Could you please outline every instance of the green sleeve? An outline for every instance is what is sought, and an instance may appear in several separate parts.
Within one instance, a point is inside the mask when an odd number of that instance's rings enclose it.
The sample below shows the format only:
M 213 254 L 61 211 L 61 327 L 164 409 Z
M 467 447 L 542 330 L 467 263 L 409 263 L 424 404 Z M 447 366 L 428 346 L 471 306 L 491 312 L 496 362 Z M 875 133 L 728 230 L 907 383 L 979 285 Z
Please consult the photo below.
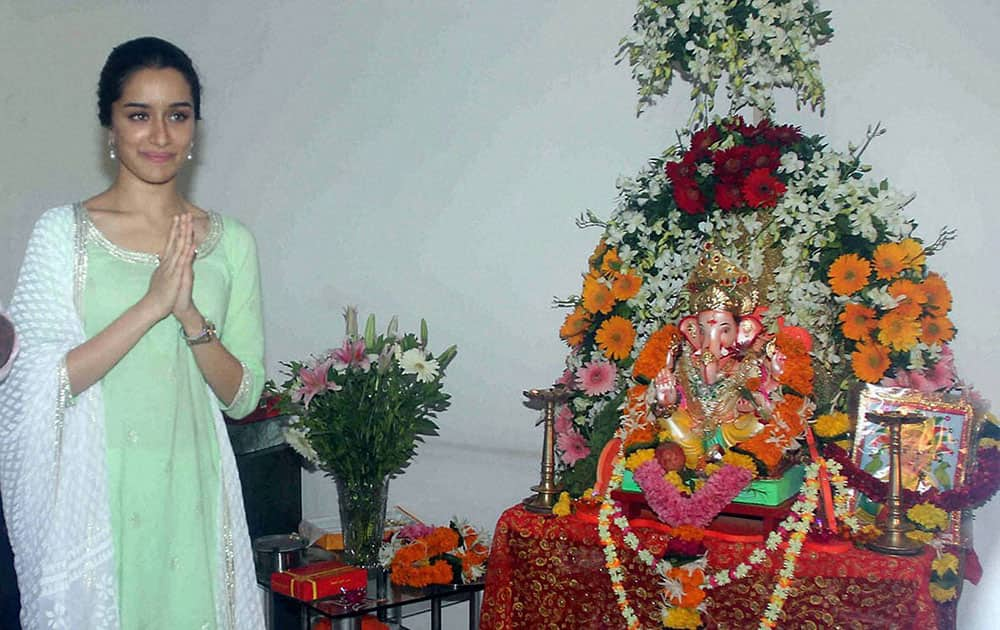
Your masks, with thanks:
M 243 377 L 239 390 L 231 403 L 227 406 L 222 400 L 222 410 L 231 418 L 238 419 L 247 415 L 256 408 L 264 386 L 265 374 L 263 360 L 264 348 L 259 266 L 255 241 L 252 234 L 238 221 L 226 218 L 224 228 L 224 250 L 231 275 L 231 289 L 224 321 L 221 329 L 220 340 L 224 347 L 243 365 Z

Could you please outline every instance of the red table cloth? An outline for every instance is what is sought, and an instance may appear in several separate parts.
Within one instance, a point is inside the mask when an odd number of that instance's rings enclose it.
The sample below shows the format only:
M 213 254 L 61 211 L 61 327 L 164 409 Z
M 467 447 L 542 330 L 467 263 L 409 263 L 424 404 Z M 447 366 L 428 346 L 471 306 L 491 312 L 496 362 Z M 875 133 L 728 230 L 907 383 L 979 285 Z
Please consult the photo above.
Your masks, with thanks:
M 593 514 L 576 514 L 561 518 L 530 513 L 519 505 L 505 511 L 497 524 L 489 562 L 481 618 L 482 630 L 531 629 L 616 629 L 625 627 L 607 574 Z M 793 588 L 779 620 L 779 628 L 800 629 L 951 628 L 954 624 L 954 606 L 939 607 L 930 597 L 928 587 L 933 551 L 914 557 L 887 556 L 853 547 L 838 552 L 807 544 L 799 558 Z M 769 600 L 782 557 L 767 560 L 746 578 L 707 592 L 707 610 L 702 616 L 707 628 L 732 629 L 755 628 Z M 644 628 L 660 628 L 658 578 L 623 545 L 618 546 L 619 558 L 628 569 L 626 589 Z M 758 542 L 747 542 L 748 537 L 710 534 L 705 537 L 710 570 L 731 568 L 746 560 Z M 634 519 L 633 526 L 645 546 L 655 553 L 662 551 L 666 537 L 656 522 Z

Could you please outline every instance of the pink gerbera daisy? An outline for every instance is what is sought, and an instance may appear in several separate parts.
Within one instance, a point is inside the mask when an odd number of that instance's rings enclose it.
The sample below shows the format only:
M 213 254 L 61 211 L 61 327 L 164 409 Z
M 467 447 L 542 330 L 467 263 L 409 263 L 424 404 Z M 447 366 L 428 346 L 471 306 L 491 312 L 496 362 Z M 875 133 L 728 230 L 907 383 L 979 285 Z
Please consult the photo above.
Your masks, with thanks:
M 614 388 L 617 370 L 610 362 L 598 360 L 586 364 L 577 370 L 576 375 L 578 388 L 588 395 L 593 396 L 604 394 L 609 392 Z
M 571 466 L 580 460 L 586 458 L 590 453 L 590 449 L 584 437 L 578 432 L 573 429 L 564 433 L 557 438 L 557 446 L 562 453 L 561 458 L 567 466 Z
M 569 406 L 564 404 L 560 406 L 555 418 L 555 424 L 554 428 L 557 434 L 562 434 L 570 430 L 572 426 L 573 417 L 573 413 Z
M 575 378 L 574 373 L 570 370 L 566 369 L 560 377 L 560 378 L 555 381 L 555 384 L 560 384 L 564 385 L 568 387 L 572 387 Z

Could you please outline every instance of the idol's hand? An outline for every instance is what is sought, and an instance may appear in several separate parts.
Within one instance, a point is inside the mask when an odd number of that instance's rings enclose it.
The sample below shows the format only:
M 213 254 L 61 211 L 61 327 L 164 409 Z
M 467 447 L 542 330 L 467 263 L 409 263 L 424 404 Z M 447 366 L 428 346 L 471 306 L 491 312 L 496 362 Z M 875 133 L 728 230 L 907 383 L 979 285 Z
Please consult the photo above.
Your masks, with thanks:
M 163 253 L 159 257 L 159 264 L 152 274 L 147 292 L 143 299 L 147 304 L 157 321 L 161 320 L 172 312 L 182 285 L 185 264 L 184 260 L 187 251 L 192 248 L 193 237 L 190 233 L 190 222 L 188 232 L 182 229 L 183 221 L 181 217 L 174 216 L 167 243 Z
M 668 368 L 662 368 L 653 381 L 653 385 L 655 393 L 656 401 L 658 405 L 666 409 L 671 409 L 678 403 L 677 380 L 673 372 Z

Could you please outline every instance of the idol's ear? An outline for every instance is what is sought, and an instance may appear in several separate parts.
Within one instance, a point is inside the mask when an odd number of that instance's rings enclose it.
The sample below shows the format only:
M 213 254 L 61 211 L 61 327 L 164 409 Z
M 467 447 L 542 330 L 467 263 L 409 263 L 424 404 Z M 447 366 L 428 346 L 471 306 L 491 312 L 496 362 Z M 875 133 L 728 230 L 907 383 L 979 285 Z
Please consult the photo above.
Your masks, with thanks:
M 693 348 L 698 349 L 701 347 L 702 336 L 700 327 L 696 316 L 687 316 L 680 320 L 678 327 L 682 335 Z
M 760 319 L 754 315 L 748 315 L 739 319 L 736 345 L 744 349 L 754 342 L 764 329 L 764 327 Z

